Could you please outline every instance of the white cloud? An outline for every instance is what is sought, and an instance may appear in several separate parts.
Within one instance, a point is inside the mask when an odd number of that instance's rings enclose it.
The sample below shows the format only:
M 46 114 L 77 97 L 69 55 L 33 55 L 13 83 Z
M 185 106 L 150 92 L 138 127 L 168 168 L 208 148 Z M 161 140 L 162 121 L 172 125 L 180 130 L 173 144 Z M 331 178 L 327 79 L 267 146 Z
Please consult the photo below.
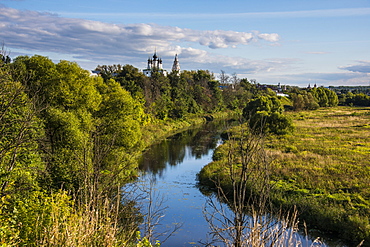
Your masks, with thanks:
M 280 39 L 278 34 L 261 34 L 257 32 L 241 32 L 218 30 L 207 30 L 203 31 L 169 26 L 162 26 L 154 24 L 143 24 L 145 23 L 121 25 L 88 20 L 69 18 L 64 18 L 48 13 L 43 13 L 32 11 L 22 11 L 10 8 L 2 7 L 0 11 L 0 30 L 6 46 L 11 48 L 29 50 L 36 52 L 50 52 L 73 55 L 77 58 L 93 61 L 97 63 L 102 63 L 97 59 L 112 59 L 111 63 L 117 62 L 119 58 L 136 61 L 138 57 L 146 56 L 156 49 L 165 55 L 172 56 L 177 53 L 184 57 L 194 56 L 204 63 L 213 63 L 208 53 L 204 50 L 191 48 L 191 46 L 205 46 L 212 49 L 217 49 L 247 45 L 253 41 L 264 40 L 268 42 L 276 42 Z M 184 47 L 184 43 L 188 44 Z
M 258 38 L 266 40 L 266 41 L 275 42 L 279 41 L 280 38 L 278 34 L 274 33 L 270 34 L 262 33 L 264 34 L 258 34 L 257 36 Z

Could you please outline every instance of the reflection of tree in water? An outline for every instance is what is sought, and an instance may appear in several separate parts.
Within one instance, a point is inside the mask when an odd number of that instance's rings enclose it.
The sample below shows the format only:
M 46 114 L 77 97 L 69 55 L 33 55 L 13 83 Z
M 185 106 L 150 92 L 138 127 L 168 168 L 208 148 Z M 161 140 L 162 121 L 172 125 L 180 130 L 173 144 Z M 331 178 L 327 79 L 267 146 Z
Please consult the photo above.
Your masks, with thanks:
M 207 154 L 210 150 L 215 148 L 219 139 L 218 134 L 223 130 L 226 125 L 224 121 L 219 121 L 215 122 L 209 122 L 200 128 L 196 129 L 191 129 L 177 134 L 165 140 L 158 144 L 151 146 L 149 150 L 144 153 L 140 162 L 140 169 L 145 172 L 155 174 L 161 177 L 167 165 L 175 166 L 183 162 L 184 158 L 188 155 L 195 156 L 198 160 L 203 155 Z

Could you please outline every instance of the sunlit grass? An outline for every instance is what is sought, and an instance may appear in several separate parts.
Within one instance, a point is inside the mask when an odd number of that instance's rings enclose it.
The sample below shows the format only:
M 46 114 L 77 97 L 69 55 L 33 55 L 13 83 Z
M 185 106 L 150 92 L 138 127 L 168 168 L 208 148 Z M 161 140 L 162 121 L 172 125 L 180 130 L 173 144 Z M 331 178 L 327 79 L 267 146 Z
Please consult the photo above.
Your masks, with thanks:
M 361 190 L 367 197 L 370 196 L 370 191 L 368 191 L 370 170 L 369 164 L 370 142 L 370 132 L 366 127 L 370 120 L 370 108 L 359 108 L 340 107 L 334 108 L 321 109 L 317 111 L 294 113 L 289 114 L 294 118 L 296 129 L 294 134 L 278 138 L 269 138 L 268 145 L 275 160 L 276 167 L 275 174 L 279 177 L 292 177 L 296 178 L 296 182 L 307 188 L 319 188 L 334 192 L 343 189 L 347 189 L 355 185 L 356 190 Z M 300 120 L 304 115 L 304 121 Z
M 313 218 L 325 227 L 329 226 L 343 229 L 334 229 L 338 232 L 348 231 L 343 237 L 353 239 L 370 238 L 369 218 L 370 214 L 370 133 L 369 129 L 370 119 L 370 108 L 337 107 L 335 108 L 321 108 L 315 111 L 292 112 L 288 113 L 294 120 L 296 131 L 292 134 L 281 137 L 269 137 L 266 143 L 273 160 L 272 178 L 276 193 L 275 196 L 280 203 L 300 205 L 304 216 Z M 320 223 L 320 219 L 329 221 L 326 223 Z M 345 236 L 350 234 L 354 236 Z
M 294 121 L 295 132 L 284 136 L 267 136 L 265 140 L 265 148 L 272 161 L 269 172 L 272 189 L 270 195 L 274 205 L 289 210 L 297 206 L 299 219 L 308 223 L 310 229 L 316 229 L 327 232 L 349 242 L 349 246 L 356 246 L 364 239 L 364 246 L 370 246 L 370 130 L 370 107 L 336 107 L 332 108 L 321 108 L 315 111 L 287 112 Z M 202 169 L 199 178 L 206 186 L 209 181 L 221 181 L 221 186 L 227 189 L 230 183 L 227 179 L 227 170 L 224 165 L 228 157 L 228 146 L 235 147 L 233 142 L 243 138 L 247 133 L 245 124 L 229 130 L 227 134 L 229 140 L 215 151 L 214 161 Z M 235 163 L 241 162 L 236 158 Z

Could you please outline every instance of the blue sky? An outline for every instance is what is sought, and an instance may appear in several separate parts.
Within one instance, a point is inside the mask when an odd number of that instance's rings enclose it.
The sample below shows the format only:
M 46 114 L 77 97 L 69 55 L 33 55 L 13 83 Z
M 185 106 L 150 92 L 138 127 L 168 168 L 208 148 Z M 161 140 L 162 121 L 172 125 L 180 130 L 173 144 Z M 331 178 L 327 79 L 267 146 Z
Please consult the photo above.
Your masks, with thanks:
M 208 69 L 217 76 L 222 70 L 229 74 L 235 73 L 242 78 L 254 79 L 263 84 L 283 84 L 305 86 L 315 83 L 319 86 L 340 85 L 370 85 L 370 0 L 268 0 L 264 1 L 222 0 L 189 0 L 185 1 L 149 0 L 134 1 L 118 0 L 95 1 L 75 0 L 52 1 L 48 0 L 0 0 L 0 41 L 4 43 L 11 56 L 40 54 L 47 56 L 57 62 L 63 59 L 76 62 L 86 69 L 94 69 L 97 65 L 108 64 L 131 64 L 140 69 L 146 68 L 146 59 L 156 50 L 162 59 L 164 68 L 170 71 L 175 54 L 178 54 L 181 68 L 185 70 Z

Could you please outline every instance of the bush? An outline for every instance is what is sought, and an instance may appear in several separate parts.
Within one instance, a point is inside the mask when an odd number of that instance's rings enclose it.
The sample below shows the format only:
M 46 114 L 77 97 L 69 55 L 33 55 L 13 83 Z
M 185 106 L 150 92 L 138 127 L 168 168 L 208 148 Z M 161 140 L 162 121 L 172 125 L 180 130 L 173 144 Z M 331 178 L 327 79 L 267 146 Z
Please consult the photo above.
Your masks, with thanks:
M 284 110 L 282 104 L 276 96 L 261 96 L 249 102 L 243 111 L 243 116 L 249 123 L 251 129 L 258 133 L 271 133 L 279 135 L 285 134 L 291 132 L 293 129 L 293 122 L 286 116 L 282 114 Z

